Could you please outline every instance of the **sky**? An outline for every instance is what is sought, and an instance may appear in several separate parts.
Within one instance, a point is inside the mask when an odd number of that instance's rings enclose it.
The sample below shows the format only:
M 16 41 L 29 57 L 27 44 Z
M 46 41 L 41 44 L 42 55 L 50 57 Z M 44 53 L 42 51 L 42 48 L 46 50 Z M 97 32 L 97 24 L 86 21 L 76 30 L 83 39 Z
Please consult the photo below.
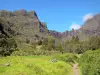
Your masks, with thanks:
M 93 18 L 94 15 L 98 13 L 100 13 L 100 0 L 0 0 L 0 10 L 8 10 L 12 11 L 17 10 L 24 9 L 28 11 L 32 10 L 36 11 L 37 15 L 41 22 L 45 22 L 46 23 L 49 30 L 55 30 L 61 32 L 63 32 L 67 30 L 71 30 L 72 28 L 77 29 L 78 29 L 83 25 L 86 20 Z

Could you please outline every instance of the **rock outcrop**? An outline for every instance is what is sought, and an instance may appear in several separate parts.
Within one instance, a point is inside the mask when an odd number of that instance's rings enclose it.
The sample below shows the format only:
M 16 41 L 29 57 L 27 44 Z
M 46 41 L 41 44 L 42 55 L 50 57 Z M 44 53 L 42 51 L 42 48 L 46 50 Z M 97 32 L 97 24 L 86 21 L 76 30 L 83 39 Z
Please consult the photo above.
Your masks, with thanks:
M 4 28 L 9 29 L 8 32 L 9 32 L 15 37 L 18 39 L 22 40 L 20 41 L 26 41 L 24 40 L 29 39 L 30 42 L 34 42 L 37 38 L 34 36 L 37 35 L 41 38 L 46 38 L 48 34 L 48 30 L 46 24 L 42 22 L 39 21 L 41 20 L 39 20 L 35 11 L 31 11 L 27 12 L 27 11 L 23 9 L 21 10 L 17 10 L 13 12 L 2 10 L 0 12 L 0 19 L 4 20 L 5 22 L 3 23 L 5 23 L 3 27 L 6 27 Z M 9 28 L 10 26 L 10 30 Z M 6 25 L 8 26 L 5 26 Z

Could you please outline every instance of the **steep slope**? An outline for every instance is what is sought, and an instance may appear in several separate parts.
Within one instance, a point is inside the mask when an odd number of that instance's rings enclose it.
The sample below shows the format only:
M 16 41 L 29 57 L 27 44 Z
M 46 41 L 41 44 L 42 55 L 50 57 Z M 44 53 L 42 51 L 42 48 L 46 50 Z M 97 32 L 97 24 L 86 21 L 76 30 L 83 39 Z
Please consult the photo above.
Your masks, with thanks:
M 7 22 L 7 24 L 11 29 L 13 32 L 10 33 L 17 38 L 19 41 L 19 38 L 22 42 L 23 41 L 29 40 L 30 43 L 35 42 L 37 39 L 37 35 L 39 40 L 47 37 L 48 33 L 48 30 L 46 25 L 45 24 L 45 23 L 40 22 L 35 11 L 33 11 L 27 12 L 26 10 L 22 9 L 23 10 L 18 10 L 13 12 L 7 11 L 4 10 L 0 11 L 0 17 L 3 21 L 4 19 L 6 24 Z
M 72 29 L 71 31 L 66 31 L 61 33 L 61 32 L 54 31 L 52 30 L 48 30 L 48 29 L 45 23 L 41 22 L 40 21 L 37 16 L 36 12 L 35 11 L 31 11 L 27 12 L 27 11 L 23 9 L 21 10 L 17 10 L 12 12 L 3 10 L 0 11 L 0 20 L 1 18 L 4 22 L 5 21 L 3 25 L 4 25 L 4 26 L 7 31 L 6 33 L 7 33 L 13 36 L 18 42 L 31 43 L 31 44 L 33 43 L 41 40 L 42 42 L 46 37 L 47 39 L 48 35 L 54 36 L 55 38 L 63 40 L 68 40 L 72 38 L 72 36 L 78 36 L 80 40 L 86 39 L 86 37 L 88 37 L 96 35 L 100 35 L 100 14 L 95 15 L 93 18 L 85 22 L 83 26 L 80 29 L 76 30 Z
M 99 29 L 97 28 L 100 27 L 100 14 L 98 14 L 96 15 L 91 19 L 87 20 L 84 24 L 81 29 L 87 30 L 91 31 Z
M 85 22 L 83 26 L 82 26 L 80 30 L 84 32 L 86 34 L 91 35 L 95 35 L 93 34 L 98 35 L 100 35 L 100 14 L 95 15 L 92 19 L 91 19 Z
M 60 32 L 58 32 L 54 30 L 49 30 L 49 34 L 55 37 L 56 38 L 57 38 L 61 39 L 62 37 L 62 33 Z
M 0 19 L 0 56 L 5 56 L 9 55 L 14 51 L 16 50 L 17 46 L 17 45 L 15 41 L 11 36 L 10 32 L 12 32 L 12 31 L 8 25 L 4 23 L 6 22 Z

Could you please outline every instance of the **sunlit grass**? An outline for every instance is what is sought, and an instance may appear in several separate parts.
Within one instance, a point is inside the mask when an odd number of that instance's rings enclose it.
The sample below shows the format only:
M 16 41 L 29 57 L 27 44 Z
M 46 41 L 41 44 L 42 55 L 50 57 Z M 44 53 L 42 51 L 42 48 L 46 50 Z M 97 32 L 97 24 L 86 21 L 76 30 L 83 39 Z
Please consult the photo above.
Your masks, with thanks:
M 67 63 L 63 61 L 57 60 L 57 62 L 52 62 L 51 59 L 52 61 L 52 57 L 48 56 L 12 56 L 8 57 L 4 57 L 0 58 L 0 75 L 71 75 L 72 71 L 72 69 L 71 65 L 70 65 Z M 7 64 L 5 63 L 10 63 L 10 66 L 4 66 L 4 64 Z

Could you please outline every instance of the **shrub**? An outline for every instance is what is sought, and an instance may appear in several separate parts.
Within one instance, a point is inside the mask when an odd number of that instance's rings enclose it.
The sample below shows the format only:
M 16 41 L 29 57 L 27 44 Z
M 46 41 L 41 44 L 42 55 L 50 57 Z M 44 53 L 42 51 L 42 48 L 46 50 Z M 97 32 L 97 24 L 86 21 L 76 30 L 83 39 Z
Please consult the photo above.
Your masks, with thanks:
M 78 61 L 79 58 L 78 57 L 76 54 L 67 53 L 67 54 L 60 55 L 56 55 L 52 58 L 57 58 L 55 59 L 59 60 L 69 63 L 71 66 L 74 62 L 75 64 L 77 60 Z
M 0 55 L 5 56 L 9 55 L 14 51 L 17 49 L 17 45 L 14 39 L 10 38 L 1 38 L 0 41 Z
M 81 67 L 82 73 L 82 75 L 100 75 L 100 49 L 98 50 L 92 51 L 88 51 L 84 53 L 81 57 L 79 61 Z

